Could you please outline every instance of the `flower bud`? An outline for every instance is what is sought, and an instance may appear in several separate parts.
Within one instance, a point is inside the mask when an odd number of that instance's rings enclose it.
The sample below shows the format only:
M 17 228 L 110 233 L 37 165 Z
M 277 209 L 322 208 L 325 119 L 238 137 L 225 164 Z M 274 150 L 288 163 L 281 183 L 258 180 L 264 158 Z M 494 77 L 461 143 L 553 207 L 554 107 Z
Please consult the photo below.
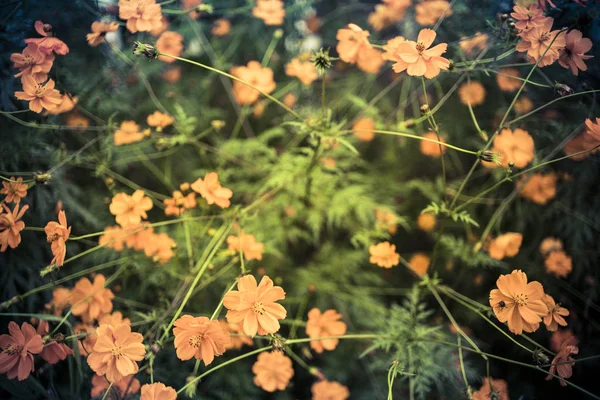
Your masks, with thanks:
M 136 55 L 142 55 L 147 57 L 151 59 L 155 59 L 158 57 L 159 53 L 155 47 L 151 45 L 142 43 L 138 41 L 135 41 L 133 47 L 133 54 Z

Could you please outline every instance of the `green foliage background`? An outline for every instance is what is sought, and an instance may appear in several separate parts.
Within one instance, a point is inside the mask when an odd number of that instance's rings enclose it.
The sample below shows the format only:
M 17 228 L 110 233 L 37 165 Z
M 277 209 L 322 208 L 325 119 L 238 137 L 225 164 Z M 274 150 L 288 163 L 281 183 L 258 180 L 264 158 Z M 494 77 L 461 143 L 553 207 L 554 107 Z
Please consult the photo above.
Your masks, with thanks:
M 343 315 L 349 332 L 389 333 L 395 339 L 375 342 L 342 341 L 335 351 L 311 355 L 308 344 L 293 349 L 328 378 L 349 386 L 352 400 L 387 397 L 387 371 L 394 360 L 413 377 L 417 398 L 463 398 L 464 388 L 454 348 L 409 340 L 423 335 L 454 342 L 446 317 L 428 291 L 402 265 L 387 271 L 368 263 L 368 244 L 389 239 L 406 260 L 415 252 L 433 253 L 436 237 L 440 242 L 434 269 L 442 283 L 484 304 L 499 274 L 520 268 L 571 311 L 569 326 L 580 339 L 580 358 L 600 353 L 598 296 L 600 208 L 598 156 L 579 162 L 565 160 L 544 169 L 568 173 L 573 179 L 560 181 L 556 197 L 544 208 L 520 198 L 511 203 L 491 233 L 522 232 L 525 240 L 518 257 L 498 263 L 483 253 L 473 253 L 470 233 L 479 234 L 501 202 L 515 189 L 508 183 L 468 211 L 480 228 L 448 219 L 443 233 L 426 234 L 416 228 L 416 218 L 423 209 L 444 197 L 439 162 L 419 154 L 419 142 L 382 134 L 367 145 L 347 136 L 358 155 L 343 146 L 320 154 L 337 160 L 333 170 L 314 163 L 316 139 L 271 103 L 261 118 L 249 116 L 245 127 L 233 136 L 238 115 L 228 96 L 228 81 L 190 64 L 181 64 L 182 79 L 169 85 L 159 75 L 171 66 L 131 56 L 133 39 L 152 44 L 155 39 L 144 33 L 132 35 L 121 29 L 122 57 L 105 44 L 91 49 L 84 40 L 92 22 L 116 11 L 90 0 L 34 0 L 3 4 L 0 28 L 0 109 L 10 112 L 25 107 L 12 96 L 19 87 L 8 57 L 24 48 L 23 39 L 35 35 L 33 24 L 37 18 L 52 24 L 57 35 L 69 45 L 71 53 L 57 58 L 51 73 L 59 88 L 79 97 L 78 108 L 98 130 L 81 132 L 25 126 L 3 116 L 0 128 L 0 173 L 47 171 L 69 160 L 53 172 L 49 184 L 30 187 L 26 201 L 31 207 L 25 218 L 26 226 L 41 227 L 55 218 L 55 204 L 61 200 L 76 236 L 99 231 L 115 223 L 106 203 L 116 192 L 132 193 L 127 181 L 168 197 L 181 182 L 190 182 L 210 171 L 218 171 L 221 182 L 234 191 L 233 204 L 247 206 L 271 189 L 278 192 L 239 223 L 265 245 L 264 261 L 247 264 L 254 274 L 260 266 L 288 293 L 283 303 L 292 319 L 304 307 L 334 308 Z M 182 224 L 161 228 L 178 242 L 177 254 L 166 266 L 155 264 L 141 254 L 103 249 L 41 279 L 39 272 L 52 257 L 41 232 L 24 231 L 20 247 L 0 254 L 0 301 L 5 301 L 32 288 L 104 262 L 129 257 L 117 281 L 121 288 L 114 307 L 139 324 L 142 334 L 168 309 L 183 280 L 191 277 Z M 420 81 L 394 75 L 388 63 L 376 77 L 367 75 L 352 66 L 336 63 L 327 82 L 327 103 L 334 124 L 344 131 L 359 114 L 376 119 L 378 129 L 427 132 L 425 124 L 408 128 L 403 120 L 420 117 Z M 185 16 L 172 16 L 170 28 L 184 35 L 184 56 L 226 70 L 263 57 L 276 30 L 251 16 L 246 1 L 214 1 L 215 13 L 194 21 Z M 366 28 L 366 17 L 376 2 L 303 0 L 286 2 L 286 22 L 269 65 L 275 72 L 277 99 L 291 91 L 299 97 L 295 110 L 306 118 L 320 116 L 320 82 L 307 88 L 284 74 L 284 66 L 308 39 L 297 23 L 315 10 L 324 22 L 318 34 L 324 48 L 336 48 L 335 32 L 352 21 Z M 449 57 L 458 62 L 464 57 L 457 45 L 459 39 L 482 31 L 491 35 L 489 55 L 502 53 L 515 41 L 502 39 L 496 15 L 511 8 L 505 1 L 457 0 L 452 15 L 438 29 L 438 41 L 449 43 Z M 587 95 L 553 103 L 554 118 L 540 112 L 514 125 L 530 131 L 536 143 L 536 163 L 557 151 L 586 118 L 600 117 L 596 97 Z M 268 395 L 252 383 L 253 356 L 209 376 L 197 386 L 196 399 L 254 398 L 306 399 L 315 378 L 297 364 L 289 390 Z M 50 366 L 39 364 L 34 375 L 41 386 L 11 382 L 0 376 L 1 398 L 89 398 L 91 372 L 86 364 L 72 361 Z M 581 398 L 581 393 L 543 380 L 543 373 L 496 361 L 491 363 L 491 376 L 508 380 L 511 398 Z M 240 270 L 227 252 L 219 252 L 185 312 L 209 316 Z M 471 311 L 444 298 L 461 326 L 468 327 L 481 350 L 527 363 L 535 361 Z M 477 151 L 483 146 L 466 109 L 455 92 L 435 116 L 449 143 Z M 134 145 L 115 147 L 112 143 L 113 128 L 126 119 L 144 125 L 146 116 L 162 106 L 177 119 L 177 128 Z M 498 90 L 494 75 L 475 70 L 470 77 L 487 87 L 486 103 L 475 110 L 482 129 L 492 133 L 513 97 Z M 560 237 L 573 261 L 573 273 L 563 281 L 546 274 L 537 246 L 547 236 Z M 169 344 L 156 357 L 154 379 L 179 389 L 193 370 L 193 362 L 180 362 Z M 577 92 L 599 88 L 600 71 L 593 58 L 587 71 L 576 78 L 558 65 L 546 68 L 533 80 L 565 83 Z M 555 16 L 557 23 L 580 29 L 586 37 L 598 39 L 598 7 L 592 4 L 587 11 L 566 4 Z M 456 190 L 475 157 L 448 151 L 448 185 Z M 209 228 L 219 228 L 218 219 L 190 223 L 194 263 L 210 241 Z M 415 38 L 420 28 L 410 10 L 404 21 L 370 37 L 377 44 L 397 35 Z M 28 297 L 3 312 L 39 313 L 51 297 L 50 289 Z M 448 72 L 429 85 L 429 102 L 435 105 L 455 85 L 461 74 Z M 478 169 L 465 194 L 473 196 L 503 177 L 504 172 Z M 398 232 L 392 236 L 376 228 L 373 209 L 386 208 L 399 215 Z M 574 367 L 573 383 L 593 390 L 599 363 L 595 360 Z M 465 355 L 469 383 L 477 390 L 486 367 L 477 355 Z M 222 39 L 210 35 L 211 21 L 224 15 L 232 20 L 232 32 Z M 559 96 L 552 89 L 529 87 L 525 93 L 539 106 Z M 225 120 L 226 127 L 191 144 L 181 144 L 209 128 L 212 120 Z M 64 116 L 14 115 L 34 123 L 64 124 Z M 399 375 L 393 389 L 396 398 L 408 398 L 408 377 Z M 95 246 L 96 242 L 68 242 L 68 257 Z M 531 337 L 546 346 L 551 335 L 542 328 Z M 157 206 L 148 216 L 152 223 L 166 219 Z M 0 333 L 10 321 L 27 319 L 2 316 Z M 75 157 L 68 158 L 91 140 L 96 142 Z M 240 354 L 230 350 L 217 363 Z M 297 215 L 288 217 L 284 208 L 293 206 Z M 480 287 L 472 283 L 478 274 L 484 278 Z M 150 378 L 142 372 L 137 378 L 145 384 Z M 290 327 L 283 324 L 281 334 L 286 338 Z M 116 266 L 102 272 L 107 276 L 118 270 Z M 117 183 L 106 185 L 109 176 Z

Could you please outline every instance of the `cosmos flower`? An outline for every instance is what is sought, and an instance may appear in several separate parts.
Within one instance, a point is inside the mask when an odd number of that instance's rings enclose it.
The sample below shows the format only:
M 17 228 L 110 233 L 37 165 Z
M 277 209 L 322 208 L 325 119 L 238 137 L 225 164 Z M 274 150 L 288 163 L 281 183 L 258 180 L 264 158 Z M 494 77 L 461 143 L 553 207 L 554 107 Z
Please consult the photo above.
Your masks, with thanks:
M 274 392 L 277 390 L 285 390 L 294 374 L 294 372 L 291 359 L 280 352 L 263 352 L 258 355 L 257 361 L 253 364 L 252 371 L 255 375 L 254 382 L 257 386 L 268 392 Z
M 218 172 L 210 172 L 205 175 L 204 179 L 198 178 L 195 182 L 191 184 L 191 189 L 198 193 L 206 200 L 209 205 L 214 204 L 222 208 L 228 208 L 231 204 L 230 200 L 233 194 L 233 193 L 230 189 L 222 187 L 218 179 Z
M 103 23 L 105 22 L 96 21 L 91 24 L 91 31 L 93 31 L 85 36 L 90 46 L 95 47 L 99 45 L 104 42 L 105 37 L 108 32 L 114 32 L 118 30 L 119 26 L 117 23 L 113 22 Z
M 396 251 L 396 246 L 391 244 L 386 241 L 369 247 L 370 259 L 370 263 L 375 264 L 381 267 L 386 268 L 390 268 L 399 264 L 399 255 Z
M 8 204 L 9 203 L 19 204 L 22 198 L 25 198 L 27 194 L 28 184 L 24 183 L 22 177 L 15 178 L 17 179 L 12 178 L 8 181 L 2 181 L 3 188 L 0 190 L 0 194 L 5 195 L 4 202 Z
M 32 76 L 37 83 L 45 82 L 48 78 L 48 74 L 53 64 L 55 58 L 54 55 L 41 52 L 36 44 L 31 43 L 20 53 L 14 53 L 10 56 L 10 60 L 14 63 L 13 68 L 21 70 L 14 77 L 19 77 L 28 75 Z
M 198 360 L 202 360 L 206 366 L 211 364 L 215 357 L 223 354 L 230 342 L 228 331 L 223 329 L 218 320 L 210 320 L 206 317 L 194 317 L 189 315 L 185 315 L 175 321 L 174 326 L 173 333 L 175 337 L 174 344 L 176 351 L 177 357 L 182 360 L 188 360 L 194 357 Z
M 226 317 L 228 322 L 235 323 L 243 323 L 243 330 L 246 335 L 253 337 L 257 334 L 262 335 L 276 333 L 280 327 L 278 320 L 284 319 L 287 313 L 284 307 L 275 302 L 285 299 L 285 293 L 280 286 L 274 286 L 273 281 L 267 276 L 263 276 L 258 286 L 256 280 L 252 275 L 247 275 L 240 278 L 237 285 L 238 290 L 231 290 L 224 296 L 223 304 L 228 310 Z
M 537 281 L 527 282 L 527 277 L 525 273 L 520 270 L 513 270 L 511 274 L 501 275 L 496 282 L 498 289 L 493 289 L 490 293 L 489 303 L 499 321 L 504 323 L 507 322 L 510 331 L 515 334 L 520 335 L 523 331 L 528 332 L 532 332 L 538 329 L 539 325 L 542 320 L 548 313 L 548 308 L 543 301 L 544 292 L 541 284 Z
M 34 370 L 34 355 L 42 352 L 44 347 L 42 338 L 30 324 L 23 322 L 20 328 L 15 322 L 11 321 L 8 326 L 9 334 L 0 335 L 0 348 L 2 351 L 0 354 L 0 374 L 7 374 L 7 379 L 13 379 L 18 378 L 19 382 L 25 380 Z
M 419 34 L 417 41 L 406 41 L 399 43 L 394 52 L 394 58 L 396 62 L 393 66 L 394 71 L 398 73 L 406 70 L 409 76 L 423 76 L 428 79 L 434 78 L 439 74 L 441 70 L 447 70 L 449 67 L 449 60 L 440 56 L 447 51 L 447 43 L 439 44 L 430 48 L 436 37 L 436 31 L 429 29 L 422 29 Z
M 15 97 L 20 100 L 29 101 L 29 109 L 37 113 L 41 113 L 45 109 L 50 111 L 56 108 L 63 100 L 58 90 L 54 89 L 55 85 L 54 81 L 51 79 L 44 83 L 38 83 L 31 74 L 22 76 L 23 91 L 19 91 L 15 92 Z
M 342 321 L 341 322 L 342 315 L 332 309 L 326 310 L 322 313 L 318 308 L 313 308 L 308 313 L 308 318 L 306 326 L 306 333 L 311 339 L 334 336 L 341 336 L 345 334 L 348 326 Z M 330 339 L 314 340 L 310 341 L 310 347 L 318 353 L 321 353 L 325 350 L 331 351 L 335 349 L 339 343 L 339 339 L 335 338 Z
M 177 392 L 173 388 L 169 386 L 165 386 L 164 383 L 156 382 L 152 384 L 146 384 L 142 386 L 141 391 L 141 396 L 140 400 L 176 400 L 177 396 Z

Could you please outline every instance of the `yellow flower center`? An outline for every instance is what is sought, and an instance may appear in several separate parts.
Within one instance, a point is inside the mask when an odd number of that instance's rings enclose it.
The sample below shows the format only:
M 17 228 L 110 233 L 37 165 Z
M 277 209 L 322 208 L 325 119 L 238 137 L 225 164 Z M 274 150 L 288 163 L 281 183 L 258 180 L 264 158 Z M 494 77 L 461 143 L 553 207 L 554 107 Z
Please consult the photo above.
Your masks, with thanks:
M 24 63 L 25 64 L 30 66 L 35 64 L 35 59 L 31 56 L 25 56 L 23 61 Z
M 426 48 L 426 47 L 422 42 L 418 42 L 420 43 L 417 43 L 416 48 L 420 55 Z
M 4 353 L 11 355 L 15 355 L 20 354 L 23 350 L 24 346 L 20 345 L 15 346 L 15 345 L 10 344 L 4 351 Z
M 44 97 L 44 95 L 45 91 L 43 86 L 38 84 L 37 86 L 36 84 L 35 95 L 37 97 Z
M 525 294 L 519 294 L 515 296 L 514 301 L 520 306 L 527 306 L 528 302 L 528 296 Z
M 60 235 L 56 233 L 53 234 L 48 236 L 47 237 L 47 242 L 50 243 L 54 242 L 54 241 L 58 240 L 58 239 Z
M 191 337 L 188 342 L 190 346 L 195 347 L 193 348 L 198 348 L 201 346 L 204 336 L 204 334 L 198 334 Z
M 124 355 L 121 347 L 120 345 L 118 346 L 114 346 L 111 350 L 112 355 L 117 358 L 119 358 Z
M 253 306 L 253 311 L 258 314 L 262 315 L 265 314 L 266 311 L 264 307 L 263 303 L 259 302 L 255 302 Z

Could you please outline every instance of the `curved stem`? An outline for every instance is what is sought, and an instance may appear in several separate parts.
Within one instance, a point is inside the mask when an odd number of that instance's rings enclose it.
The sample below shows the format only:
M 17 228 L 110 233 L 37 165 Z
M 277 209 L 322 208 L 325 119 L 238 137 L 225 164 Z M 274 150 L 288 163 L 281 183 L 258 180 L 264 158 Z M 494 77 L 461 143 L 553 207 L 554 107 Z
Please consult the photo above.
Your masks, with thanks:
M 297 119 L 302 121 L 302 117 L 297 113 L 283 103 L 279 100 L 272 96 L 266 93 L 255 86 L 245 81 L 230 74 L 220 70 L 201 63 L 184 58 L 164 53 L 158 53 L 158 55 L 189 63 L 219 74 L 241 83 L 257 91 L 270 100 L 278 105 Z

